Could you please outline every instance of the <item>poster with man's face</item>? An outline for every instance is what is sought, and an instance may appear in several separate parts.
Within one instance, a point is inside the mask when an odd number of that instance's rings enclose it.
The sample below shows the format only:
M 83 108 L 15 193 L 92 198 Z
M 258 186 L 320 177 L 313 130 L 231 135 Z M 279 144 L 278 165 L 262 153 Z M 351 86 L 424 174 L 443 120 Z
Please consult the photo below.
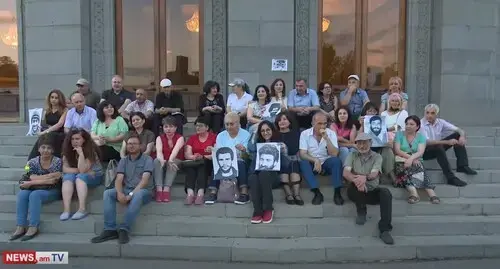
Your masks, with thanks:
M 280 150 L 281 148 L 280 143 L 257 143 L 256 164 L 255 170 L 260 171 L 280 171 L 281 160 L 280 157 Z
M 262 118 L 274 119 L 278 113 L 279 114 L 281 111 L 281 103 L 277 102 L 272 102 L 268 104 L 267 103 L 265 110 L 265 111 L 262 116 Z
M 214 176 L 214 180 L 231 180 L 236 179 L 238 175 L 237 152 L 235 147 L 219 147 L 221 148 L 216 148 L 212 151 L 212 155 Z
M 378 115 L 373 115 L 371 116 L 364 116 L 364 133 L 369 134 L 372 139 L 372 147 L 385 147 L 388 141 L 387 130 L 385 118 Z
M 28 131 L 26 135 L 29 136 L 36 136 L 41 130 L 41 124 L 42 118 L 43 108 L 36 108 L 34 109 L 29 109 L 29 127 Z

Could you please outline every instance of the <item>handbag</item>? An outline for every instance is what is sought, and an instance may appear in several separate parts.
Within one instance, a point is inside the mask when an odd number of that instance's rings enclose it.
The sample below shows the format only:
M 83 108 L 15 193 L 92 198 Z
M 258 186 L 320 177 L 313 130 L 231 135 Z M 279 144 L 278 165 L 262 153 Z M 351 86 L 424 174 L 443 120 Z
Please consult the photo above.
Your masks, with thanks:
M 238 191 L 237 184 L 236 180 L 221 180 L 217 197 L 217 201 L 223 203 L 234 203 L 238 196 Z
M 20 189 L 23 190 L 48 190 L 55 189 L 59 187 L 61 183 L 61 181 L 56 182 L 58 183 L 50 184 L 39 184 L 30 186 L 27 188 L 20 187 L 24 182 L 31 181 L 29 173 L 25 173 L 19 181 Z
M 116 160 L 113 159 L 108 163 L 105 174 L 105 185 L 106 189 L 110 189 L 114 188 L 114 183 L 116 178 L 117 172 L 117 164 Z

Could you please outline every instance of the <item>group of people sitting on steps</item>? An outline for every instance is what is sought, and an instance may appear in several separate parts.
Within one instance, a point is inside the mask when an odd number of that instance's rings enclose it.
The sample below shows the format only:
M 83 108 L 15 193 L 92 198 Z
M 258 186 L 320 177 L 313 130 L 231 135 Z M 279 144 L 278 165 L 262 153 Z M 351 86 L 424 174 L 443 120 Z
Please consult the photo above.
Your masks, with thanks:
M 234 147 L 237 152 L 216 152 L 216 163 L 237 159 L 238 173 L 236 180 L 240 193 L 233 203 L 246 204 L 252 201 L 254 210 L 250 223 L 270 223 L 273 219 L 273 188 L 283 188 L 287 205 L 304 205 L 300 192 L 301 178 L 305 179 L 314 195 L 312 205 L 320 205 L 324 201 L 317 175 L 329 175 L 333 189 L 333 202 L 339 206 L 345 203 L 340 190 L 346 186 L 348 198 L 354 202 L 357 210 L 356 224 L 362 225 L 366 222 L 367 204 L 380 204 L 381 218 L 379 223 L 380 237 L 387 245 L 395 243 L 391 235 L 392 197 L 390 190 L 380 185 L 381 179 L 386 178 L 395 186 L 405 188 L 409 193 L 408 202 L 414 204 L 420 201 L 417 189 L 426 189 L 432 204 L 440 203 L 422 160 L 437 158 L 449 185 L 466 186 L 465 182 L 454 175 L 446 156 L 446 150 L 453 147 L 457 158 L 457 172 L 476 174 L 468 165 L 465 134 L 463 130 L 438 117 L 439 107 L 434 104 L 426 105 L 424 118 L 408 114 L 405 109 L 409 98 L 402 90 L 402 80 L 397 77 L 390 78 L 388 91 L 382 95 L 380 108 L 371 102 L 365 90 L 359 88 L 359 77 L 351 74 L 346 88 L 336 97 L 329 82 L 321 83 L 317 91 L 308 88 L 305 79 L 296 79 L 294 88 L 286 95 L 285 81 L 277 78 L 270 87 L 258 84 L 253 95 L 249 94 L 248 84 L 243 79 L 236 79 L 228 85 L 234 89 L 225 103 L 218 82 L 209 81 L 205 84 L 199 103 L 199 116 L 195 122 L 196 133 L 185 141 L 181 131 L 186 121 L 181 93 L 172 90 L 172 81 L 164 78 L 160 84 L 162 88 L 154 104 L 148 100 L 144 89 L 135 89 L 135 95 L 123 89 L 121 77 L 115 76 L 112 80 L 113 89 L 102 92 L 102 96 L 90 90 L 87 80 L 80 79 L 68 102 L 60 90 L 52 90 L 47 97 L 42 129 L 25 168 L 27 173 L 19 180 L 20 191 L 17 196 L 17 227 L 10 239 L 30 240 L 38 234 L 42 204 L 62 197 L 63 205 L 60 221 L 79 220 L 89 215 L 86 208 L 88 189 L 102 184 L 105 171 L 103 163 L 113 160 L 118 162 L 113 186 L 104 191 L 104 231 L 90 241 L 96 243 L 117 239 L 121 244 L 129 242 L 129 233 L 142 206 L 154 199 L 158 202 L 169 202 L 171 187 L 180 169 L 185 171 L 185 205 L 214 204 L 218 199 L 219 180 L 214 180 L 212 168 L 212 151 L 217 148 Z M 269 142 L 280 143 L 281 171 L 261 171 L 256 168 L 256 144 Z M 373 147 L 374 140 L 379 138 L 364 131 L 364 119 L 374 115 L 384 116 L 386 126 L 370 118 L 370 125 L 374 130 L 387 129 L 388 142 L 381 147 Z M 122 224 L 116 222 L 116 202 L 127 207 Z M 279 103 L 280 113 L 264 116 L 264 108 L 271 103 Z M 79 209 L 71 214 L 71 199 L 76 189 Z

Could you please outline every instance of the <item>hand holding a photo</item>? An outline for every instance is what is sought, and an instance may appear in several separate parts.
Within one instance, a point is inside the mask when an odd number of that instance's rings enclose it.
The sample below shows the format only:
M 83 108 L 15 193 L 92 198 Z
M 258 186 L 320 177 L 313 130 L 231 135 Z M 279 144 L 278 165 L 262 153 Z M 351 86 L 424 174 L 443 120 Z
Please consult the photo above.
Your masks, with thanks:
M 246 148 L 241 144 L 238 144 L 234 147 L 237 149 L 242 152 L 246 152 Z

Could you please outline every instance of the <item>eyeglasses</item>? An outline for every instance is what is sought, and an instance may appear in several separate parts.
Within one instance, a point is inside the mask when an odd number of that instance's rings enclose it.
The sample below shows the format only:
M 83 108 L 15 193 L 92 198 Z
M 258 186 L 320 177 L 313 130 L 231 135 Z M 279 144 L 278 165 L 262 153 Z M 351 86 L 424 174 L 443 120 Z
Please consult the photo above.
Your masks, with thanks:
M 269 129 L 261 129 L 261 131 L 259 132 L 264 133 L 272 133 L 272 130 L 268 128 Z

